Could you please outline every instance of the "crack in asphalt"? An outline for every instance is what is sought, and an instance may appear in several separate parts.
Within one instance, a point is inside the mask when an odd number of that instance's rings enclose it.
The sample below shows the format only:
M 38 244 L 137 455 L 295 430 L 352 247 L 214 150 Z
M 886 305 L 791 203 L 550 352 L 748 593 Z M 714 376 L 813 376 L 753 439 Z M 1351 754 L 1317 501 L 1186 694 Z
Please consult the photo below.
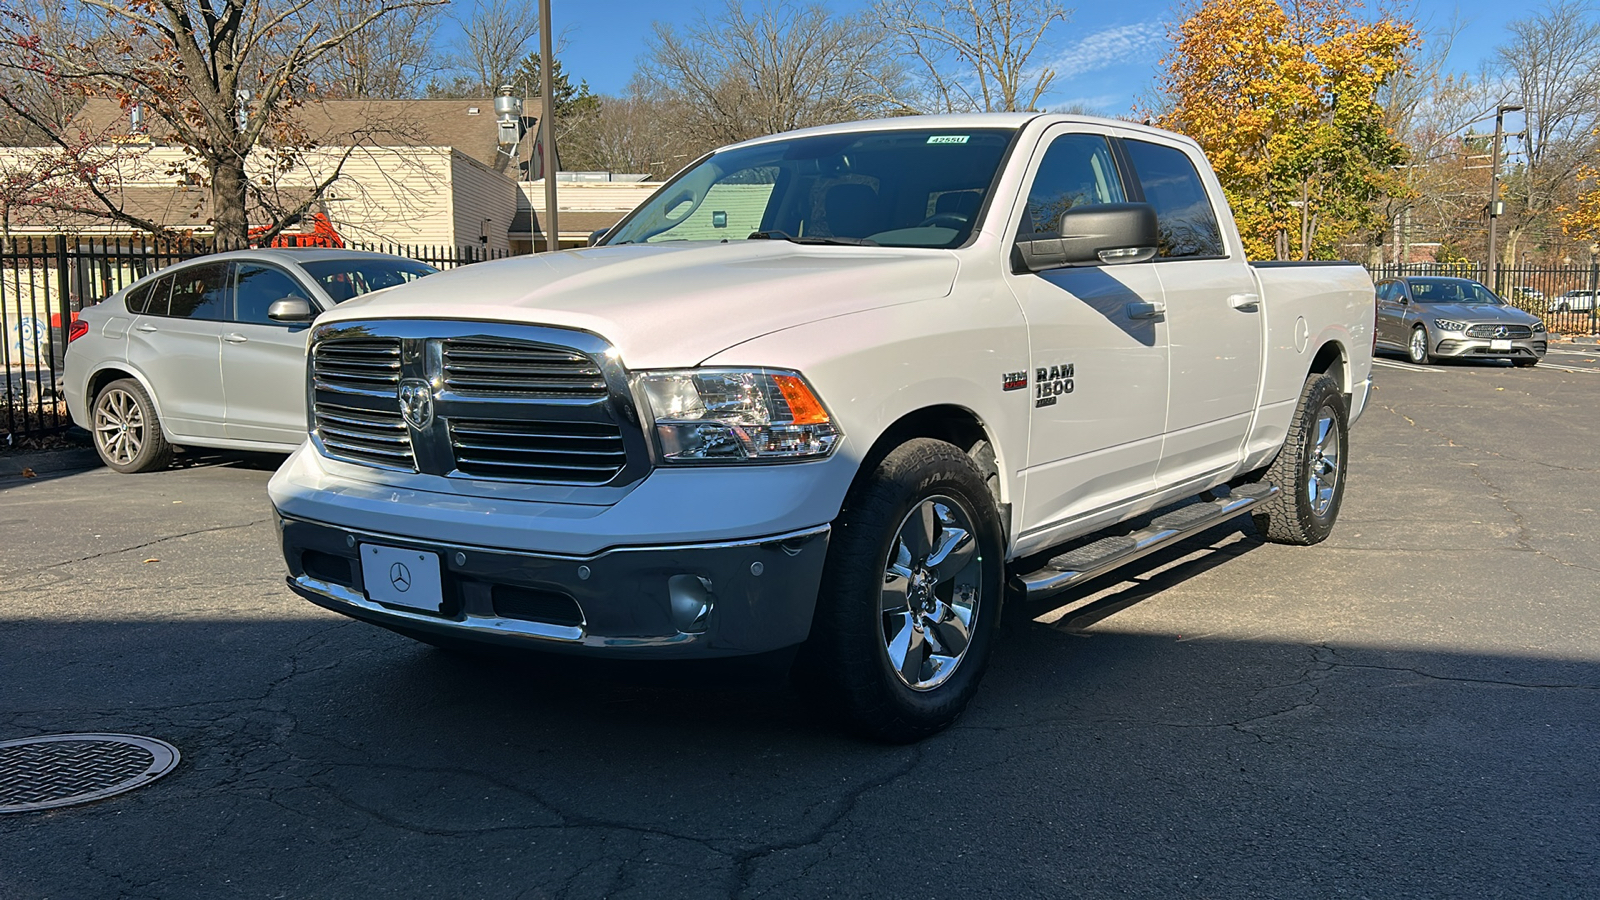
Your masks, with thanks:
M 1431 680 L 1443 682 L 1536 690 L 1557 690 L 1600 691 L 1600 685 L 1591 685 L 1567 683 L 1537 683 L 1457 676 L 1439 675 L 1409 666 L 1388 666 L 1373 664 L 1348 662 L 1338 659 L 1338 651 L 1325 645 L 1317 645 L 1320 650 L 1319 661 L 1330 667 L 1344 669 L 1356 669 L 1407 673 Z
M 1564 466 L 1537 459 L 1526 459 L 1512 456 L 1459 441 L 1441 432 L 1420 424 L 1416 420 L 1395 408 L 1384 404 L 1377 404 L 1378 408 L 1382 409 L 1403 419 L 1410 425 L 1420 431 L 1445 441 L 1448 446 L 1469 450 L 1498 459 L 1548 468 L 1562 471 L 1589 474 L 1600 473 L 1600 468 Z
M 271 517 L 244 523 L 211 527 L 157 538 L 140 544 L 105 551 L 73 559 L 58 562 L 32 569 L 22 570 L 9 574 L 7 578 L 20 577 L 37 574 L 71 565 L 151 547 L 174 540 L 193 536 L 248 528 L 271 522 Z M 37 585 L 15 585 L 8 587 L 0 587 L 0 594 L 26 588 L 37 589 Z

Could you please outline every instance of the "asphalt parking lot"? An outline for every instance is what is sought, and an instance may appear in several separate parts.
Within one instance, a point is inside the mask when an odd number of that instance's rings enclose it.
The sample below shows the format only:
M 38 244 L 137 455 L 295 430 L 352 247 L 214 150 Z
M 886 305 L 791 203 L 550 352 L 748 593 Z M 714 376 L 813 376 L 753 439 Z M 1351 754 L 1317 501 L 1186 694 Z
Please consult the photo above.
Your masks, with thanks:
M 1260 544 L 1245 522 L 1215 530 L 1045 607 L 1013 610 L 983 692 L 955 729 L 911 748 L 867 745 L 832 732 L 783 687 L 735 673 L 486 662 L 441 652 L 315 608 L 284 588 L 264 486 L 278 458 L 202 454 L 170 472 L 128 477 L 97 469 L 0 480 L 0 740 L 60 732 L 125 732 L 167 739 L 184 753 L 177 771 L 149 787 L 84 807 L 0 816 L 0 898 L 1081 896 L 1246 897 L 1594 897 L 1600 872 L 1600 371 L 1591 348 L 1566 348 L 1535 369 L 1380 361 L 1372 406 L 1353 431 L 1346 507 L 1332 539 L 1312 549 Z

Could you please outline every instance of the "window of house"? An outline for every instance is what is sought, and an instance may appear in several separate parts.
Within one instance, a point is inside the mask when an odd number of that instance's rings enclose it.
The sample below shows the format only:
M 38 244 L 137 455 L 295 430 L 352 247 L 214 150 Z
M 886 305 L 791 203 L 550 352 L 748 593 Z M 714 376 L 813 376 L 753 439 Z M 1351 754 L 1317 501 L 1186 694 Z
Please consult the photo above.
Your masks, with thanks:
M 1186 153 L 1176 148 L 1137 140 L 1125 140 L 1124 146 L 1138 176 L 1146 201 L 1154 207 L 1157 216 L 1159 233 L 1158 258 L 1221 257 L 1226 255 L 1216 216 L 1198 172 Z

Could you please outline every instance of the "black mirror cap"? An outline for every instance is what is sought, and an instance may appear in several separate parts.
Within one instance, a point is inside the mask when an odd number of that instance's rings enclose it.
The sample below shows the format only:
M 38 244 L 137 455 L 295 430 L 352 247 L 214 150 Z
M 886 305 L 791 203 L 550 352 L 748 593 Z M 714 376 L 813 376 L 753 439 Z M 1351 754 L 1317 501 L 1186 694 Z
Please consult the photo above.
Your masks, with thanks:
M 1083 206 L 1069 210 L 1061 216 L 1057 234 L 1042 234 L 1019 239 L 1016 244 L 1022 269 L 1033 272 L 1068 266 L 1114 265 L 1148 261 L 1156 255 L 1158 244 L 1158 224 L 1154 208 L 1145 202 Z
M 310 322 L 314 317 L 314 313 L 309 303 L 301 298 L 286 298 L 274 302 L 269 306 L 268 317 L 274 321 L 290 323 L 299 322 Z
M 591 232 L 588 237 L 587 245 L 592 247 L 598 244 L 601 239 L 609 232 L 610 228 L 601 228 Z

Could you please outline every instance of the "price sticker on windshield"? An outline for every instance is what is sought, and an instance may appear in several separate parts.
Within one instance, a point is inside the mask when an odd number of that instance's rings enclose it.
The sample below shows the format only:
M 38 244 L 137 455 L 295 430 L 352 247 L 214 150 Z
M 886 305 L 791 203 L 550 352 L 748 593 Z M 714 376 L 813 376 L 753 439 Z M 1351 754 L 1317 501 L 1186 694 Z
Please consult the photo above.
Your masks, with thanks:
M 969 139 L 969 135 L 936 135 L 928 137 L 926 144 L 966 144 Z

